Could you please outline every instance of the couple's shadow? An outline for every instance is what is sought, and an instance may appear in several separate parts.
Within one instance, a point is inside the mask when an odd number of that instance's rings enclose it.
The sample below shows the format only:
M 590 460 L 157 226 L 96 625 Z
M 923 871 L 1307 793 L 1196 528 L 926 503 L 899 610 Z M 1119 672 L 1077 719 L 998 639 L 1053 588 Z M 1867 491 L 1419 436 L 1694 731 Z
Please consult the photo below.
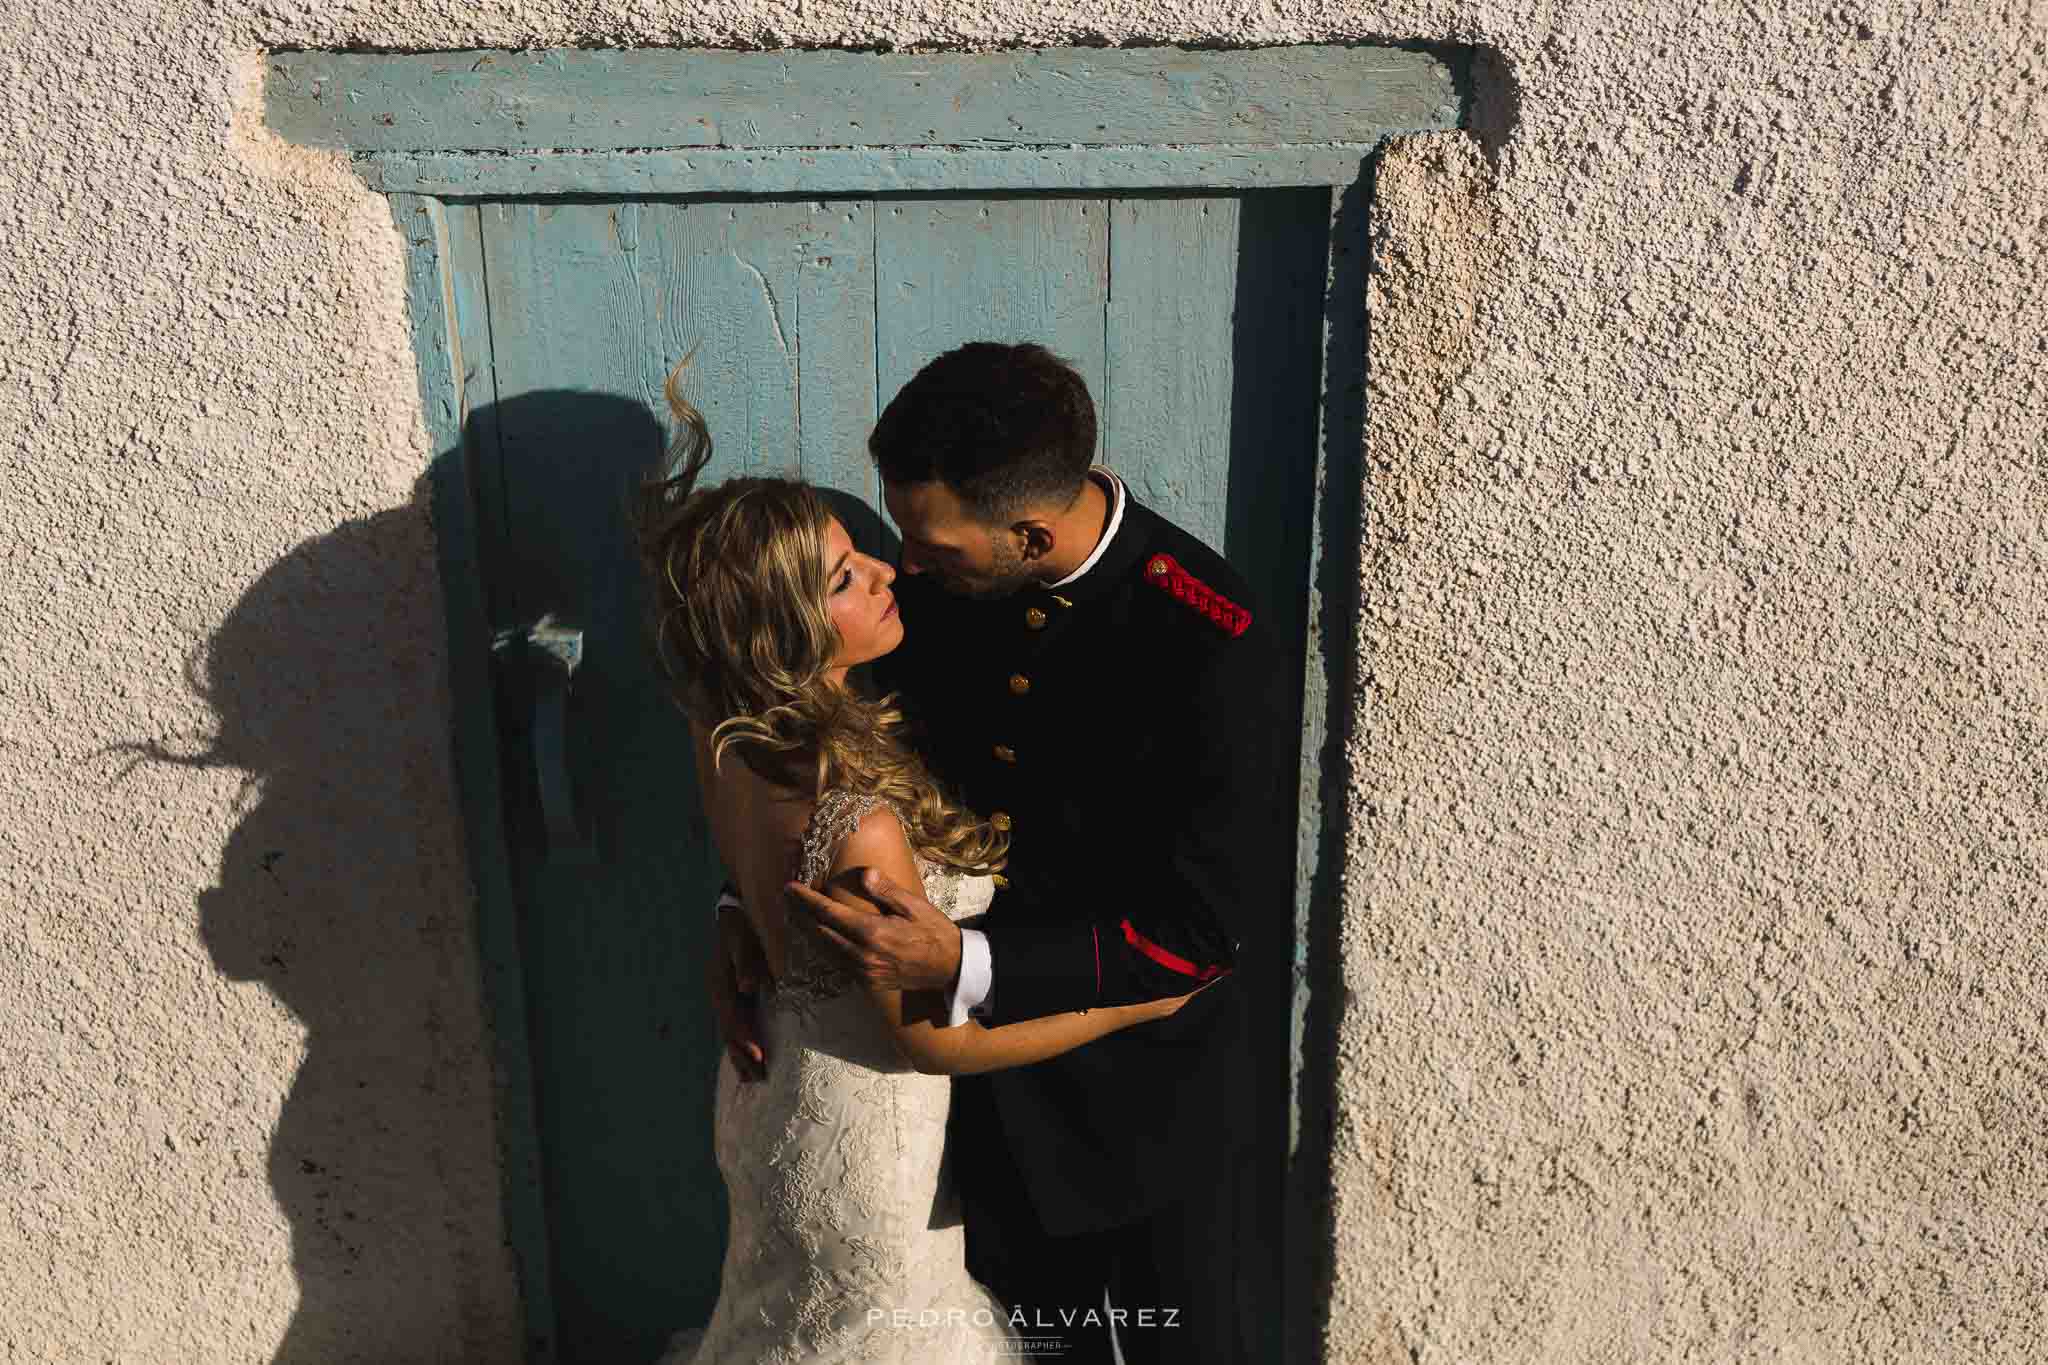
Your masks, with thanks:
M 304 1031 L 304 1053 L 271 1131 L 264 1165 L 273 1198 L 288 1223 L 298 1305 L 272 1359 L 280 1365 L 360 1360 L 518 1360 L 518 1311 L 502 1243 L 491 1086 L 461 830 L 451 798 L 440 602 L 428 512 L 419 498 L 300 542 L 252 583 L 186 668 L 192 687 L 214 712 L 215 734 L 205 746 L 153 743 L 138 746 L 156 760 L 242 770 L 244 809 L 223 848 L 216 884 L 198 896 L 198 933 L 215 967 L 231 982 L 262 982 Z M 226 1083 L 234 1106 L 266 1111 L 281 1064 L 273 1024 L 250 1036 L 251 1053 Z
M 487 629 L 549 592 L 609 616 L 614 636 L 645 626 L 624 506 L 633 483 L 660 463 L 664 432 L 645 404 L 584 392 L 536 392 L 476 411 L 459 450 L 441 452 L 409 502 L 297 543 L 246 590 L 186 669 L 193 688 L 215 713 L 215 736 L 200 748 L 152 741 L 131 746 L 150 760 L 242 770 L 249 802 L 224 846 L 216 885 L 199 896 L 199 935 L 215 967 L 232 982 L 261 982 L 305 1030 L 304 1053 L 271 1135 L 264 1169 L 289 1231 L 299 1302 L 272 1364 L 524 1359 L 547 1328 L 529 1313 L 536 1293 L 554 1299 L 568 1329 L 584 1295 L 570 1266 L 539 1277 L 506 1227 L 519 1222 L 520 1191 L 501 1186 L 500 1153 L 537 1139 L 501 1131 L 505 1054 L 492 1029 L 526 1029 L 480 972 L 477 916 L 512 910 L 477 903 L 477 820 L 501 817 L 512 862 L 534 827 L 531 760 L 517 743 L 500 743 L 507 809 L 477 811 L 493 794 L 457 791 L 450 728 L 465 708 L 491 708 L 492 696 L 451 693 L 449 650 L 488 650 Z M 710 1166 L 709 1078 L 717 1056 L 696 975 L 671 983 L 677 1015 L 699 1016 L 658 1040 L 681 1074 L 647 1079 L 654 1111 L 676 1090 L 686 1180 L 700 1187 Z M 668 1328 L 700 1321 L 716 1288 L 723 1191 L 695 1188 L 697 1248 L 670 1248 L 677 1302 L 664 1308 L 660 1284 L 636 1286 Z M 574 722 L 592 731 L 594 748 L 680 717 L 603 717 L 606 705 L 655 706 L 651 648 L 632 677 L 594 677 Z M 584 544 L 523 543 L 502 490 L 521 479 Z M 834 509 L 863 549 L 895 561 L 897 543 L 874 508 L 854 494 L 831 493 Z M 491 620 L 448 625 L 442 573 L 474 575 Z M 601 858 L 614 858 L 634 813 L 611 810 L 593 783 L 577 791 L 595 816 Z M 257 1107 L 278 1063 L 255 1058 L 235 1085 Z M 685 757 L 672 786 L 698 838 L 694 776 Z M 704 948 L 695 927 L 678 938 L 679 954 Z M 700 905 L 668 907 L 702 924 Z M 707 477 L 734 473 L 723 454 Z

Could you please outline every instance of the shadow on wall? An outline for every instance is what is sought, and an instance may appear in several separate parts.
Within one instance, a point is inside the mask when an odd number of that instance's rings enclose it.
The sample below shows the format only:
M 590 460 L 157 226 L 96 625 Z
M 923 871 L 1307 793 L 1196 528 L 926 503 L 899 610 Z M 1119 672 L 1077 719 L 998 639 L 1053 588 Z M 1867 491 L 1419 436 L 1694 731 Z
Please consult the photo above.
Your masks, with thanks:
M 443 1359 L 516 1359 L 515 1310 L 499 1239 L 491 1102 L 461 842 L 453 821 L 439 668 L 443 633 L 424 490 L 413 502 L 304 541 L 255 580 L 187 671 L 194 688 L 215 710 L 219 732 L 205 752 L 192 757 L 139 745 L 148 759 L 244 769 L 259 797 L 228 838 L 216 885 L 199 897 L 200 935 L 217 968 L 233 981 L 262 981 L 307 1028 L 306 1051 L 271 1142 L 266 1169 L 290 1228 L 300 1304 L 273 1359 L 276 1365 Z
M 216 885 L 199 896 L 199 933 L 215 967 L 232 981 L 261 981 L 306 1028 L 306 1050 L 266 1153 L 269 1184 L 289 1224 L 299 1303 L 271 1365 L 513 1360 L 557 1349 L 550 1326 L 605 1358 L 652 1359 L 671 1330 L 705 1320 L 718 1283 L 726 1212 L 710 1148 L 710 1073 L 718 1054 L 696 985 L 705 919 L 674 908 L 707 905 L 717 878 L 693 861 L 703 830 L 676 836 L 678 781 L 694 792 L 686 739 L 646 643 L 640 572 L 626 545 L 626 493 L 660 455 L 662 430 L 645 406 L 599 395 L 546 391 L 479 408 L 464 441 L 504 455 L 475 488 L 448 451 L 408 504 L 298 543 L 249 587 L 187 668 L 189 684 L 215 714 L 217 733 L 199 754 L 136 744 L 143 760 L 243 770 L 255 797 L 227 840 Z M 587 624 L 591 654 L 574 694 L 577 805 L 614 877 L 580 871 L 588 919 L 548 920 L 528 988 L 558 1026 L 493 1044 L 481 982 L 478 937 L 488 927 L 476 922 L 471 857 L 533 894 L 547 862 L 520 669 L 445 672 L 448 628 L 430 507 L 434 495 L 470 498 L 492 621 L 519 621 L 545 605 Z M 509 692 L 496 698 L 503 828 L 479 851 L 456 824 L 448 703 L 488 717 L 492 681 Z M 519 1192 L 503 1188 L 491 1069 L 510 1053 L 556 1103 L 511 1115 Z M 834 508 L 863 541 L 893 552 L 896 540 L 858 499 L 833 494 Z M 534 1146 L 570 1200 L 542 1218 Z M 523 1322 L 508 1244 L 529 1259 L 523 1285 L 541 1311 Z M 596 1117 L 615 1119 L 627 1135 L 598 1143 Z M 607 1053 L 603 1067 L 577 1060 L 593 1041 Z M 486 634 L 465 662 L 488 658 Z
M 1516 135 L 1521 117 L 1522 87 L 1512 59 L 1498 47 L 1484 46 L 1473 49 L 1466 95 L 1466 128 L 1476 139 L 1490 168 L 1500 172 L 1504 155 Z

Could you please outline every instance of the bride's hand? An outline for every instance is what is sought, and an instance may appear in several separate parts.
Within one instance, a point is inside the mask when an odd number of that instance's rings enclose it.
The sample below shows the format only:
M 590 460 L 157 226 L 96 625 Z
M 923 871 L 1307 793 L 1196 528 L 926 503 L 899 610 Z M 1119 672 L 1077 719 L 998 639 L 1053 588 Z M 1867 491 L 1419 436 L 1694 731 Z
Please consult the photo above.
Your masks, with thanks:
M 1164 997 L 1143 1003 L 1139 1008 L 1144 1011 L 1147 1019 L 1167 1018 L 1176 1013 L 1188 1002 L 1225 979 L 1229 973 L 1224 973 L 1190 992 L 1181 995 Z
M 763 988 L 772 988 L 773 980 L 761 946 L 743 912 L 722 909 L 717 913 L 718 945 L 706 958 L 707 986 L 719 1032 L 736 1072 L 744 1082 L 764 1079 L 767 1061 L 763 1033 L 758 1012 L 758 997 Z

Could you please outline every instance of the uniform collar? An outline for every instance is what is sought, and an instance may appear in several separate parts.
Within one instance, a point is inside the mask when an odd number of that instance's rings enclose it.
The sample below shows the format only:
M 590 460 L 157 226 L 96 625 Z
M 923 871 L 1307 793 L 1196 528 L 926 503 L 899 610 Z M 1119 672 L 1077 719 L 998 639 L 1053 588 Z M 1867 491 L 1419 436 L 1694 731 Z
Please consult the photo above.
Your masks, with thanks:
M 1076 571 L 1056 583 L 1040 585 L 1037 590 L 1063 606 L 1094 598 L 1122 579 L 1125 571 L 1133 567 L 1146 551 L 1145 510 L 1129 493 L 1123 481 L 1106 467 L 1096 466 L 1089 472 L 1107 483 L 1112 502 L 1111 515 L 1094 550 Z
M 1045 586 L 1050 591 L 1072 587 L 1101 562 L 1115 540 L 1123 522 L 1128 495 L 1122 480 L 1105 466 L 1091 466 L 1089 473 L 1106 484 L 1111 506 L 1110 516 L 1100 538 L 1093 550 L 1077 569 L 1059 581 Z

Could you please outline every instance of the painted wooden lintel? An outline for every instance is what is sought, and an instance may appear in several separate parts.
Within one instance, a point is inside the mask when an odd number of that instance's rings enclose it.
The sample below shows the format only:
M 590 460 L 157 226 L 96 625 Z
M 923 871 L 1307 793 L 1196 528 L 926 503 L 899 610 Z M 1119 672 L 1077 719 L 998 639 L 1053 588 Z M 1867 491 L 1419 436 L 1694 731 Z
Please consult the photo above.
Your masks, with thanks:
M 1077 148 L 998 151 L 947 148 L 738 150 L 732 149 L 590 152 L 490 153 L 371 153 L 358 158 L 359 169 L 375 190 L 449 197 L 596 195 L 958 193 L 1012 191 L 1074 191 L 1269 188 L 1352 183 L 1375 148 L 1369 143 L 1298 146 Z
M 584 49 L 421 53 L 275 52 L 266 61 L 266 122 L 290 142 L 363 151 L 801 147 L 1247 145 L 1376 142 L 1391 132 L 1456 127 L 1464 100 L 1459 70 L 1437 52 L 1381 46 L 1297 45 L 1233 50 L 1051 48 L 980 52 L 882 53 L 839 50 Z

